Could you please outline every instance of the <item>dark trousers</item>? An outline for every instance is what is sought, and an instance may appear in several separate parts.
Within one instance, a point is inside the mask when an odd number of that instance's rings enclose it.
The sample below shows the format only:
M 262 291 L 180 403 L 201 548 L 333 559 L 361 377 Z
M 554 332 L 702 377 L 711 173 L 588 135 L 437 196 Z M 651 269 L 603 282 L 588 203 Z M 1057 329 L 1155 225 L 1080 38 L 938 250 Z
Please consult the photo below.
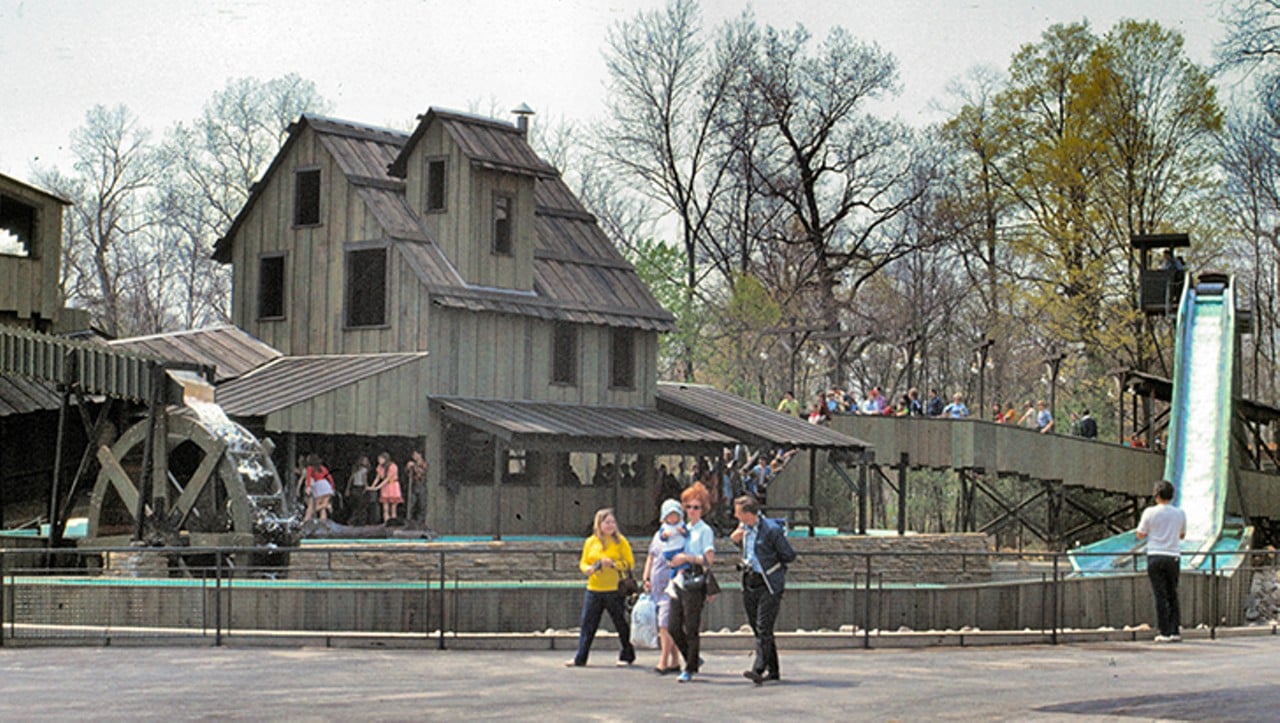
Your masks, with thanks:
M 621 643 L 621 651 L 619 659 L 626 662 L 633 662 L 637 656 L 630 640 L 630 631 L 624 598 L 618 591 L 598 592 L 587 590 L 584 597 L 580 626 L 580 633 L 578 647 L 574 660 L 577 665 L 586 665 L 591 646 L 600 624 L 604 611 L 608 611 Z
M 1150 555 L 1147 559 L 1147 570 L 1154 596 L 1159 632 L 1162 636 L 1180 635 L 1180 610 L 1177 590 L 1180 572 L 1180 563 L 1177 557 L 1161 555 Z
M 756 574 L 744 575 L 743 586 L 743 603 L 747 618 L 754 635 L 756 656 L 752 668 L 755 672 L 768 677 L 780 677 L 780 671 L 774 629 L 783 592 L 771 593 L 760 575 Z
M 696 590 L 678 589 L 678 595 L 671 598 L 668 629 L 685 662 L 685 671 L 696 674 L 699 670 L 701 616 L 705 600 L 705 589 Z

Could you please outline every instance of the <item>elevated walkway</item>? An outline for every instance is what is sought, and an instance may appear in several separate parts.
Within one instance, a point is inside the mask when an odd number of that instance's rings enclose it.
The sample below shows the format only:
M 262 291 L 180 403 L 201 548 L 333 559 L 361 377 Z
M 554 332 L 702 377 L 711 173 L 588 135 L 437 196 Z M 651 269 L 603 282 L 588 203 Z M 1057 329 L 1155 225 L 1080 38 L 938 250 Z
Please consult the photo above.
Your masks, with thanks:
M 833 416 L 830 425 L 835 429 L 868 442 L 873 447 L 877 466 L 896 466 L 905 453 L 911 468 L 948 469 L 1057 482 L 1064 486 L 1143 498 L 1150 495 L 1152 481 L 1162 478 L 1165 471 L 1165 454 L 1149 450 L 1132 448 L 1117 443 L 1053 434 L 1040 434 L 1030 429 L 978 420 L 914 417 L 850 416 Z M 1228 514 L 1280 520 L 1280 475 L 1240 469 L 1240 495 L 1233 490 L 1227 501 Z

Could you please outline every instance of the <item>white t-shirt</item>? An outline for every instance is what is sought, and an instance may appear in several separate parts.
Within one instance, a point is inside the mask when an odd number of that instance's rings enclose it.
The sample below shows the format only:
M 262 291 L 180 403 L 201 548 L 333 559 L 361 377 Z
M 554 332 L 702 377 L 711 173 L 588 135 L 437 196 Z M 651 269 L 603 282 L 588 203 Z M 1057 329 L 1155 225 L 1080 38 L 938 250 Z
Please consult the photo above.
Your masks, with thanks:
M 1171 504 L 1156 504 L 1143 511 L 1137 530 L 1147 536 L 1147 554 L 1179 557 L 1181 546 L 1180 541 L 1186 530 L 1186 517 L 1184 512 Z

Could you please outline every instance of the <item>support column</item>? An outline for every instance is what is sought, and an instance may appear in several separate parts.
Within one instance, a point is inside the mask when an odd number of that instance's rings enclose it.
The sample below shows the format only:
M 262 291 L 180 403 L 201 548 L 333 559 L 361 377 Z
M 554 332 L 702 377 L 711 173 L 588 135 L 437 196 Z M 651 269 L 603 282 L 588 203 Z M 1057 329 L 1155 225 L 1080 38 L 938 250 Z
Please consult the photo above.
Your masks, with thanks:
M 909 461 L 909 454 L 903 451 L 900 456 L 898 471 L 898 535 L 901 536 L 905 535 L 906 529 L 907 505 L 907 476 Z
M 864 450 L 863 457 L 859 467 L 858 514 L 858 534 L 867 535 L 868 500 L 869 482 L 869 467 L 874 461 L 874 452 L 870 450 Z
M 502 497 L 501 493 L 502 489 L 501 484 L 506 458 L 506 448 L 498 438 L 494 437 L 493 477 L 493 503 L 494 509 L 493 534 L 494 540 L 501 540 Z
M 816 496 L 816 448 L 810 448 L 809 453 L 809 479 L 808 494 L 806 504 L 810 507 L 809 533 L 811 537 L 816 536 L 816 527 L 818 523 L 817 515 Z M 830 459 L 831 452 L 829 450 L 828 455 L 828 459 Z

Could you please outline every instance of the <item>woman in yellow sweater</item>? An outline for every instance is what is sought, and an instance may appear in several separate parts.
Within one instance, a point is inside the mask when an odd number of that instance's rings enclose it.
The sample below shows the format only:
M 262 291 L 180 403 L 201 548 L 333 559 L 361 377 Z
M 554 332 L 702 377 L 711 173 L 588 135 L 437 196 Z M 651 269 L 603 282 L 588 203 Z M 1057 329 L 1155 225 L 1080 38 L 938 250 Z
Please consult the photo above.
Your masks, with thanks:
M 579 569 L 588 576 L 581 617 L 578 649 L 575 658 L 565 663 L 570 667 L 585 666 L 604 611 L 608 611 L 620 639 L 621 651 L 617 665 L 626 666 L 634 663 L 636 655 L 630 640 L 630 629 L 623 596 L 618 590 L 618 584 L 634 566 L 635 562 L 629 542 L 619 531 L 614 512 L 611 508 L 604 508 L 595 513 L 592 535 L 585 539 Z

